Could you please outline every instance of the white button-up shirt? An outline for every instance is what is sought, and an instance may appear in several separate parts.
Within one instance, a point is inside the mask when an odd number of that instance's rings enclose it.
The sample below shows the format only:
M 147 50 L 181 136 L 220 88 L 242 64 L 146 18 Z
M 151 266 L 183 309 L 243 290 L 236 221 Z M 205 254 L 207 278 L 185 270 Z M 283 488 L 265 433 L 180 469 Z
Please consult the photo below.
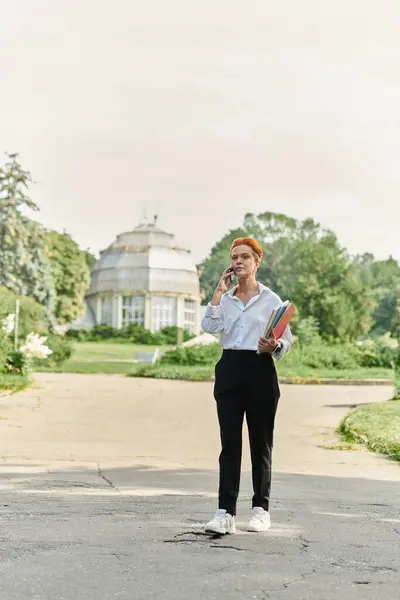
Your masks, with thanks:
M 214 306 L 208 303 L 202 323 L 202 329 L 206 332 L 219 335 L 220 344 L 223 349 L 240 350 L 257 350 L 259 339 L 264 335 L 266 326 L 273 310 L 283 304 L 279 296 L 259 282 L 259 294 L 251 299 L 245 307 L 242 302 L 234 293 L 238 286 L 222 295 L 220 305 Z M 278 361 L 288 352 L 293 342 L 293 336 L 288 326 L 279 341 L 282 347 L 272 354 Z

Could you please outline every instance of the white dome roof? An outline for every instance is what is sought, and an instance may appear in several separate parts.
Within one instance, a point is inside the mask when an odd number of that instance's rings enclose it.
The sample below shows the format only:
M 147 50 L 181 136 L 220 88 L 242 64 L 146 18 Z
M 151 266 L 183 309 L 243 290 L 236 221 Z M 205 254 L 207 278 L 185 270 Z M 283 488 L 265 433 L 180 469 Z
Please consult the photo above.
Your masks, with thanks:
M 174 236 L 150 225 L 141 225 L 132 231 L 118 235 L 116 240 L 105 250 L 101 252 L 100 258 L 96 264 L 92 273 L 92 280 L 88 295 L 107 292 L 134 293 L 148 292 L 185 294 L 189 296 L 200 296 L 199 280 L 197 269 L 191 258 L 190 251 L 175 246 Z

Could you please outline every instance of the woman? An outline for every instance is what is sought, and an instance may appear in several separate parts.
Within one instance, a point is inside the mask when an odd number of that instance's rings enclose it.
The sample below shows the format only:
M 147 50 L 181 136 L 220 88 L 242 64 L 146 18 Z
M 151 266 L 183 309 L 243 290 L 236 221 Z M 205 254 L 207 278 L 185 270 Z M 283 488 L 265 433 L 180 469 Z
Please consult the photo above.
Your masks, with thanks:
M 251 238 L 237 238 L 231 246 L 231 266 L 225 270 L 206 310 L 202 325 L 204 332 L 219 334 L 223 353 L 215 369 L 214 395 L 217 405 L 222 449 L 219 460 L 220 469 L 219 488 L 219 507 L 214 517 L 206 526 L 206 532 L 222 534 L 235 532 L 235 518 L 241 470 L 243 418 L 246 413 L 251 454 L 253 489 L 252 512 L 247 531 L 257 532 L 266 531 L 270 528 L 269 502 L 271 482 L 271 458 L 275 415 L 280 394 L 273 358 L 280 360 L 289 350 L 294 340 L 288 327 L 278 341 L 273 333 L 269 339 L 263 337 L 266 325 L 273 310 L 283 303 L 276 294 L 256 280 L 256 275 L 263 253 L 260 244 Z M 238 278 L 238 285 L 229 291 L 230 280 L 233 274 Z

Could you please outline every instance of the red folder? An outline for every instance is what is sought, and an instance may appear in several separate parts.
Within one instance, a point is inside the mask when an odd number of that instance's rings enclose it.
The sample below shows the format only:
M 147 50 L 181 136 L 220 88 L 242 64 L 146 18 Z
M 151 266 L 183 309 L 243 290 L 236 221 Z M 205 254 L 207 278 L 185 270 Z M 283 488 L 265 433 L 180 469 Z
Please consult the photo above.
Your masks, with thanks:
M 289 323 L 296 310 L 294 306 L 290 303 L 288 307 L 285 311 L 278 323 L 274 329 L 275 338 L 278 340 L 281 337 Z

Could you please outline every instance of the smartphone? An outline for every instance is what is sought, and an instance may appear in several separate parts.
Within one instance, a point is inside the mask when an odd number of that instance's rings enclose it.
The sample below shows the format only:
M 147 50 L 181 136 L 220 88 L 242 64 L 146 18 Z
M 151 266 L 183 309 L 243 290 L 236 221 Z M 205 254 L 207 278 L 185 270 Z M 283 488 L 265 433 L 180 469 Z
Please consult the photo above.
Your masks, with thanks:
M 233 284 L 234 280 L 234 271 L 232 267 L 230 267 L 228 272 L 232 274 L 227 279 L 228 286 L 229 285 Z

